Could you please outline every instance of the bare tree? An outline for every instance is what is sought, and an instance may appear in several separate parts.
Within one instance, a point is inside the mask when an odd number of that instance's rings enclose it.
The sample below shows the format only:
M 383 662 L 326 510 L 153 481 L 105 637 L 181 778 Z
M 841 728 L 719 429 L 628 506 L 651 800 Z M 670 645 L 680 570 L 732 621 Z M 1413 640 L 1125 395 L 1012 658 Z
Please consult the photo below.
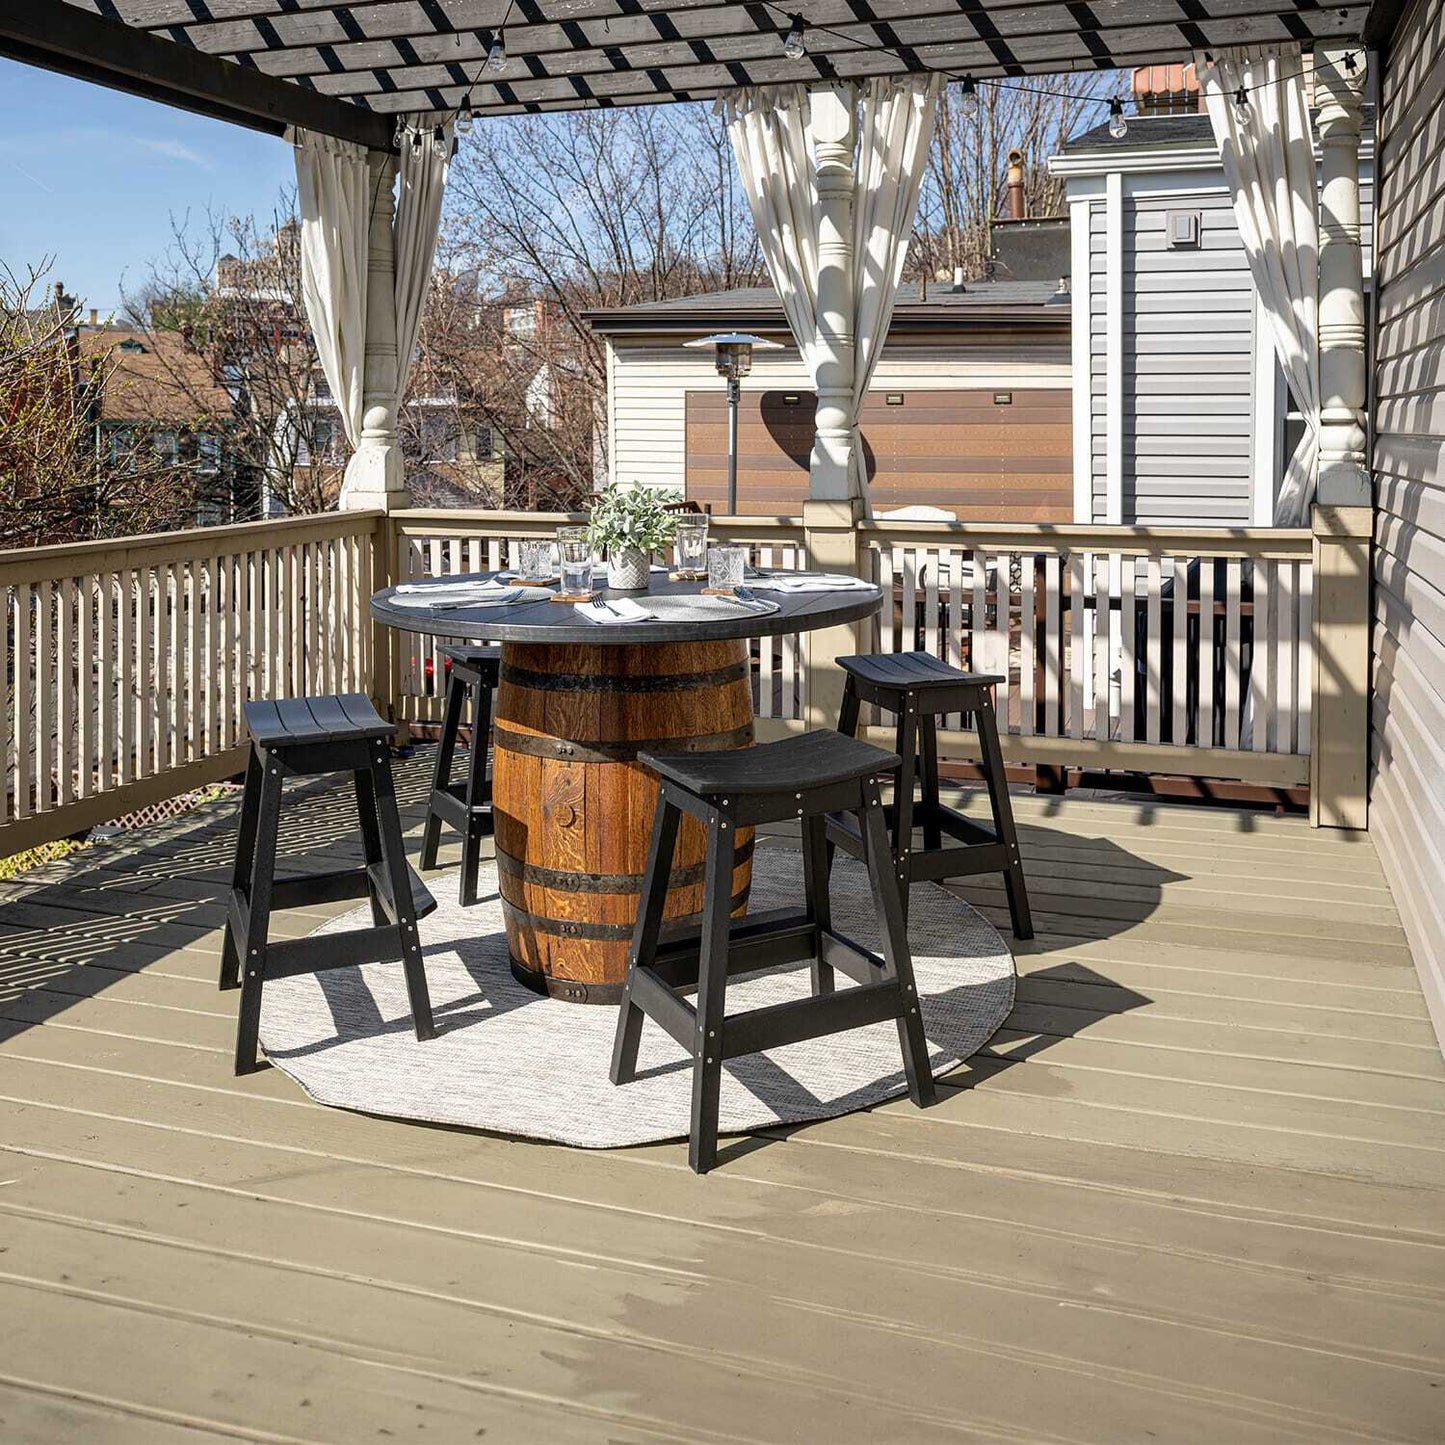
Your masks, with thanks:
M 1105 72 L 1030 78 L 1026 82 L 980 83 L 971 96 L 960 82 L 948 85 L 940 97 L 935 136 L 908 263 L 910 277 L 950 275 L 959 267 L 970 280 L 989 275 L 992 222 L 1001 212 L 1008 152 L 1017 148 L 1023 157 L 1026 214 L 1040 218 L 1061 213 L 1064 186 L 1048 172 L 1047 161 L 1076 130 L 1100 117 L 1115 83 Z
M 189 470 L 140 440 L 115 450 L 98 446 L 96 400 L 116 387 L 117 359 L 105 352 L 82 354 L 76 303 L 56 286 L 52 292 L 45 284 L 46 265 L 19 273 L 0 267 L 0 546 L 11 547 L 53 544 L 174 528 L 194 520 Z

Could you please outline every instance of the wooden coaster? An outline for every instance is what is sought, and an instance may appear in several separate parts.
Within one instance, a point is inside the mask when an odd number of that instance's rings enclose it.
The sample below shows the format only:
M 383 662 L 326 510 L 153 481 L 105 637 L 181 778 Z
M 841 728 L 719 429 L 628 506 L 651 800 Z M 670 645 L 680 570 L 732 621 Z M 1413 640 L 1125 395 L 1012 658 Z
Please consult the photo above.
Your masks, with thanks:
M 670 581 L 702 581 L 706 579 L 706 571 L 673 571 L 668 574 Z
M 592 601 L 597 594 L 593 592 L 571 593 L 559 591 L 551 594 L 550 600 L 554 602 L 579 603 L 587 603 Z
M 738 600 L 737 591 L 735 588 L 725 588 L 717 589 L 704 587 L 700 592 L 700 595 L 727 598 Z
M 559 580 L 559 574 L 554 574 L 546 578 L 536 579 L 513 577 L 509 585 L 537 588 L 551 586 Z

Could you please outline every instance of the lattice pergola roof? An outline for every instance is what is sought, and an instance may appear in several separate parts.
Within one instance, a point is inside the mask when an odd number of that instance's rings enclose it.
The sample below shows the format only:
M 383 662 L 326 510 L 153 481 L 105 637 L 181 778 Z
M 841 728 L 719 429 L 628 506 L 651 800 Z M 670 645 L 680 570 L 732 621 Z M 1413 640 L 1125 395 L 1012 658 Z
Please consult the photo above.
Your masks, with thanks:
M 1110 69 L 1186 56 L 1196 46 L 1356 37 L 1365 23 L 1366 3 L 1323 4 L 1320 0 L 787 0 L 779 5 L 766 0 L 353 0 L 344 6 L 308 0 L 0 0 L 0 52 L 273 129 L 288 121 L 359 138 L 382 136 L 387 115 L 401 111 L 451 112 L 468 99 L 477 113 L 514 113 L 708 99 L 729 88 L 935 69 L 983 79 L 1087 69 Z M 807 55 L 788 59 L 781 46 L 793 12 L 807 21 Z M 500 30 L 509 60 L 501 74 L 485 69 L 487 50 Z

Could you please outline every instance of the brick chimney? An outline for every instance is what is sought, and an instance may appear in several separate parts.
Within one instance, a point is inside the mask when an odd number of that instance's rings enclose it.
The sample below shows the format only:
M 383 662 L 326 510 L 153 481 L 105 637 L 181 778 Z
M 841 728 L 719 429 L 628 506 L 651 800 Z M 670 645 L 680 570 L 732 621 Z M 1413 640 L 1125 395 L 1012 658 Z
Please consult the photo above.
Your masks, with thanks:
M 1133 69 L 1132 89 L 1137 111 L 1140 115 L 1196 114 L 1203 108 L 1198 79 L 1193 64 L 1174 63 L 1143 66 Z

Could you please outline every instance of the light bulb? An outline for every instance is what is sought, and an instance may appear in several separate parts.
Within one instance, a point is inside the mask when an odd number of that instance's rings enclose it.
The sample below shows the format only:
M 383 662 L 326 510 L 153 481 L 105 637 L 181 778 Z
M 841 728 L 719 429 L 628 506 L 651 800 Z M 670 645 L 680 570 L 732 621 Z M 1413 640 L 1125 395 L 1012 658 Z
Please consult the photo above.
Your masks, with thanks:
M 460 136 L 465 136 L 471 133 L 474 123 L 474 119 L 471 107 L 471 96 L 470 91 L 465 98 L 456 116 L 454 123 L 454 133 Z
M 399 117 L 396 124 L 393 137 L 394 145 L 399 149 L 405 139 L 406 131 L 406 126 L 404 120 Z
M 507 57 L 503 32 L 499 31 L 493 41 L 488 51 L 486 62 L 487 69 L 493 72 L 500 72 L 507 66 Z
M 1234 103 L 1234 113 L 1237 124 L 1242 127 L 1248 127 L 1252 118 L 1252 109 L 1246 88 L 1241 84 L 1236 93 Z
M 443 127 L 438 126 L 433 130 L 432 141 L 433 155 L 439 160 L 445 160 L 447 156 L 447 144 Z
M 783 53 L 790 60 L 797 61 L 803 59 L 806 54 L 806 43 L 804 37 L 805 23 L 800 16 L 794 15 L 791 19 L 791 23 L 783 44 Z
M 980 107 L 976 84 L 972 76 L 967 76 L 962 83 L 962 92 L 960 100 L 960 111 L 964 119 L 971 121 L 978 116 Z
M 1122 139 L 1127 135 L 1128 123 L 1124 114 L 1122 102 L 1117 97 L 1110 100 L 1109 106 L 1110 114 L 1108 125 L 1109 134 L 1116 140 Z

